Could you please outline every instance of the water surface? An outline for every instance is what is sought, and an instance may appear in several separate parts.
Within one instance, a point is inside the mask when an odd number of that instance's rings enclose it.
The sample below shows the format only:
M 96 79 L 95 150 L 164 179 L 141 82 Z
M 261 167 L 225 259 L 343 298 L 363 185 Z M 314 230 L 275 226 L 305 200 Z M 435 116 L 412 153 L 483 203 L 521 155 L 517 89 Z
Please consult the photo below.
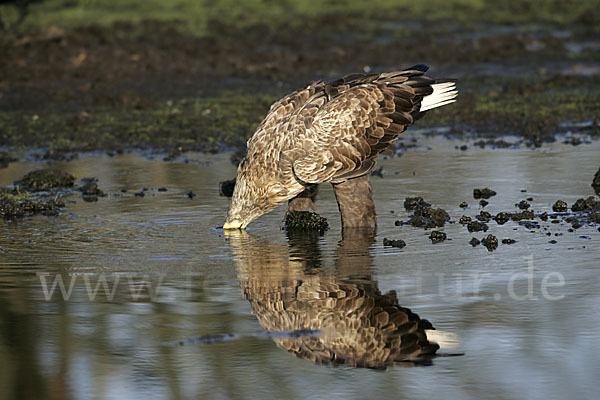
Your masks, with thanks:
M 592 195 L 591 180 L 598 167 L 600 143 L 575 147 L 556 143 L 537 150 L 455 150 L 455 142 L 434 138 L 420 141 L 424 146 L 381 161 L 385 176 L 372 178 L 380 225 L 375 236 L 342 237 L 332 190 L 323 185 L 319 199 L 319 211 L 333 226 L 323 237 L 287 237 L 282 229 L 283 207 L 254 222 L 245 234 L 228 235 L 215 227 L 223 224 L 229 200 L 218 195 L 218 182 L 236 175 L 227 155 L 188 154 L 189 162 L 166 163 L 132 154 L 117 156 L 91 155 L 53 166 L 79 177 L 98 176 L 101 189 L 112 195 L 88 204 L 75 194 L 60 217 L 38 216 L 0 224 L 0 397 L 5 398 L 347 398 L 393 397 L 462 399 L 529 398 L 593 398 L 599 376 L 600 297 L 598 227 L 586 226 L 568 233 L 569 225 L 544 223 L 534 232 L 513 222 L 500 226 L 491 221 L 489 234 L 517 240 L 513 245 L 501 245 L 493 252 L 467 244 L 471 237 L 483 238 L 483 232 L 471 234 L 460 223 L 449 224 L 443 229 L 451 240 L 432 245 L 428 231 L 393 223 L 408 216 L 402 205 L 407 196 L 421 196 L 435 206 L 445 208 L 456 222 L 464 214 L 473 216 L 481 210 L 471 191 L 488 186 L 498 192 L 485 209 L 492 213 L 516 210 L 515 203 L 529 196 L 535 212 L 549 211 L 558 198 L 572 204 L 577 198 Z M 346 366 L 332 367 L 291 355 L 281 341 L 249 334 L 284 326 L 277 319 L 277 297 L 299 292 L 309 299 L 329 291 L 348 293 L 358 288 L 366 293 L 396 291 L 397 301 L 439 329 L 460 334 L 462 357 L 436 357 L 429 366 L 410 368 L 391 366 L 382 371 Z M 230 332 L 243 337 L 222 343 L 169 346 L 165 342 Z M 25 160 L 0 171 L 0 184 L 8 184 L 42 164 Z M 382 247 L 383 237 L 405 240 L 407 248 Z M 133 193 L 148 187 L 145 197 L 135 197 Z M 466 200 L 470 207 L 464 211 L 457 205 Z M 191 200 L 186 195 L 191 189 L 197 196 Z

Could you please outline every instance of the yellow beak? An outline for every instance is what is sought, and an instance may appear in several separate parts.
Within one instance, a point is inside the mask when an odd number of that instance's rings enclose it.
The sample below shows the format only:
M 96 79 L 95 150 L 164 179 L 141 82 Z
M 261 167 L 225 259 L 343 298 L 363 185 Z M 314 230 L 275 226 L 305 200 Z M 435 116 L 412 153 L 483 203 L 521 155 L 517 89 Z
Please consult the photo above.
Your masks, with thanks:
M 230 223 L 231 222 L 225 222 L 224 226 L 223 224 L 223 229 L 245 229 L 245 228 L 247 224 L 243 221 L 239 220 L 234 220 Z

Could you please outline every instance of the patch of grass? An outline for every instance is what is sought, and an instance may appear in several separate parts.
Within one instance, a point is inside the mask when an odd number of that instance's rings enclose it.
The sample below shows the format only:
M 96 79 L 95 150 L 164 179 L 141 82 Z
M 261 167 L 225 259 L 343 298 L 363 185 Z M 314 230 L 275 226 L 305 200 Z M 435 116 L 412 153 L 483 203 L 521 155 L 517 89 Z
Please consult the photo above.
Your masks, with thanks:
M 44 28 L 53 25 L 66 28 L 92 24 L 109 25 L 119 21 L 138 22 L 149 19 L 163 21 L 180 21 L 182 30 L 205 36 L 210 30 L 210 21 L 224 21 L 239 28 L 257 24 L 282 25 L 298 24 L 307 19 L 329 16 L 334 20 L 339 15 L 355 15 L 356 19 L 364 22 L 369 19 L 443 21 L 461 24 L 471 23 L 523 24 L 551 23 L 565 25 L 579 22 L 594 25 L 600 22 L 600 0 L 586 0 L 571 2 L 556 0 L 510 0 L 499 2 L 491 0 L 430 0 L 426 1 L 400 0 L 373 0 L 366 2 L 358 0 L 336 1 L 310 0 L 240 0 L 199 1 L 195 0 L 127 0 L 118 2 L 111 0 L 48 0 L 30 7 L 30 15 L 23 24 L 26 29 Z M 5 5 L 2 11 L 10 21 L 16 19 L 16 9 Z
M 60 112 L 53 109 L 33 116 L 19 112 L 0 112 L 0 142 L 11 147 L 47 147 L 63 150 L 80 150 L 111 149 L 127 147 L 136 148 L 147 148 L 152 147 L 168 149 L 177 146 L 207 151 L 217 151 L 224 147 L 242 147 L 266 114 L 270 106 L 277 98 L 269 95 L 222 92 L 219 96 L 160 102 L 147 108 L 123 107 L 97 107 L 88 113 Z

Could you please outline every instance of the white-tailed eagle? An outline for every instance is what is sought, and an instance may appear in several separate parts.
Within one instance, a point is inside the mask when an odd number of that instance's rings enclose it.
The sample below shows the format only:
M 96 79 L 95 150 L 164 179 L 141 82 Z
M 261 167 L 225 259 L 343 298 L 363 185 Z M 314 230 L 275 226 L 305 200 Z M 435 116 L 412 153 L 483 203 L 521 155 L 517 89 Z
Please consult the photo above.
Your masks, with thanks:
M 429 66 L 417 65 L 405 70 L 379 74 L 353 74 L 328 83 L 318 81 L 292 93 L 273 104 L 269 112 L 247 143 L 248 152 L 238 167 L 236 184 L 224 229 L 245 228 L 249 223 L 286 201 L 303 196 L 303 192 L 325 182 L 332 183 L 341 214 L 343 227 L 373 226 L 376 222 L 372 191 L 368 179 L 377 157 L 401 133 L 428 110 L 454 102 L 458 93 L 454 82 L 437 82 L 424 74 Z

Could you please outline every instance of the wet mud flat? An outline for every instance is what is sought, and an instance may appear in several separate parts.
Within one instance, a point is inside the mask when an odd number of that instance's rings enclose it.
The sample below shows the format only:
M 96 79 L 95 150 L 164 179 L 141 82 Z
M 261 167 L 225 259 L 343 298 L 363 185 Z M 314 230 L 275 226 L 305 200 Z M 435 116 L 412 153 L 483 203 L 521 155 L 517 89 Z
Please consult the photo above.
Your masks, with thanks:
M 460 25 L 445 15 L 408 17 L 401 9 L 383 13 L 342 12 L 289 16 L 292 21 L 276 19 L 243 23 L 211 16 L 200 33 L 182 30 L 180 21 L 117 22 L 106 25 L 84 24 L 66 27 L 37 25 L 26 27 L 19 33 L 0 32 L 0 145 L 11 148 L 46 147 L 58 154 L 99 149 L 115 151 L 131 148 L 158 148 L 175 153 L 192 149 L 212 152 L 244 147 L 245 140 L 251 135 L 273 101 L 311 81 L 333 79 L 348 73 L 386 71 L 423 63 L 430 63 L 432 76 L 459 79 L 460 101 L 451 109 L 434 110 L 418 123 L 423 130 L 449 126 L 448 135 L 491 138 L 511 134 L 521 136 L 531 146 L 554 140 L 555 133 L 578 132 L 597 137 L 599 132 L 600 39 L 595 12 L 566 10 L 556 18 L 541 18 L 552 13 L 531 13 L 512 4 L 520 13 L 523 25 L 508 24 L 509 18 L 497 9 L 489 16 L 476 18 L 466 8 L 462 16 L 468 20 Z

